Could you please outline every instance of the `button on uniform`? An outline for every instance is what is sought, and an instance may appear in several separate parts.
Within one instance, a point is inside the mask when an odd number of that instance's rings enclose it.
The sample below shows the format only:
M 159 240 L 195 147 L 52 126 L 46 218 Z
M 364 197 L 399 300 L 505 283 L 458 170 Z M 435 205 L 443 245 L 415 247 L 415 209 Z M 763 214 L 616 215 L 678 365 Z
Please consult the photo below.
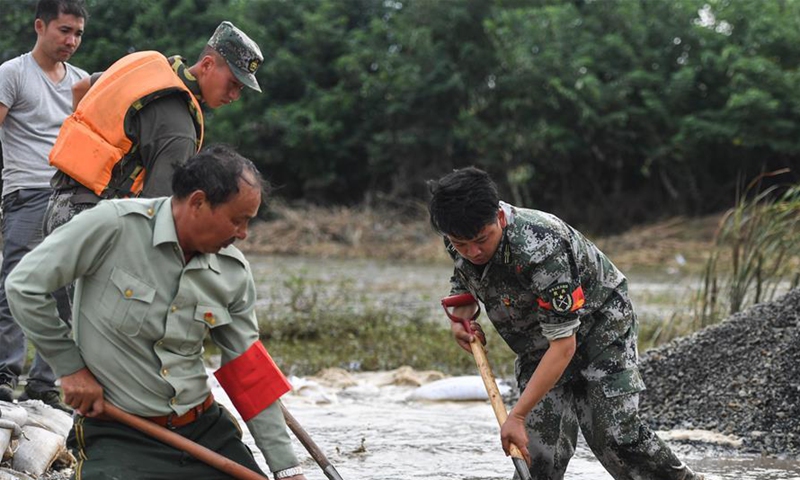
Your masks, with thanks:
M 127 299 L 128 298 L 132 297 L 133 293 L 133 290 L 131 289 L 127 289 L 124 291 L 124 295 Z
M 162 376 L 166 377 L 168 375 L 169 371 L 167 368 L 163 368 L 161 372 L 162 374 Z

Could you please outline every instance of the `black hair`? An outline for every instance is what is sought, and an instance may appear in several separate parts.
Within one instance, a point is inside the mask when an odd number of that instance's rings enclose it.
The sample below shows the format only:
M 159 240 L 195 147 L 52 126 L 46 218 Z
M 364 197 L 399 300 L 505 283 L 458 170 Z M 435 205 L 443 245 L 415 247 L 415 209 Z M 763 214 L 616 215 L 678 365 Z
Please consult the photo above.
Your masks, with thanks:
M 212 47 L 210 45 L 206 44 L 200 53 L 197 58 L 197 62 L 200 62 L 205 56 L 210 55 L 216 59 L 222 59 L 221 55 Z
M 41 19 L 46 25 L 58 18 L 60 14 L 71 15 L 88 20 L 89 17 L 87 9 L 83 0 L 39 0 L 36 7 L 35 19 Z
M 499 198 L 496 186 L 487 173 L 474 167 L 466 167 L 452 172 L 437 180 L 428 181 L 428 187 L 432 196 L 428 206 L 431 226 L 439 233 L 462 239 L 471 239 L 477 236 L 484 227 L 492 222 L 497 218 L 499 205 Z
M 251 186 L 261 190 L 262 203 L 266 198 L 271 188 L 252 162 L 235 151 L 232 147 L 222 144 L 215 144 L 205 148 L 181 165 L 176 165 L 172 180 L 172 188 L 174 197 L 178 199 L 185 199 L 195 191 L 199 190 L 204 192 L 212 208 L 227 202 L 239 192 L 239 186 L 242 181 Z

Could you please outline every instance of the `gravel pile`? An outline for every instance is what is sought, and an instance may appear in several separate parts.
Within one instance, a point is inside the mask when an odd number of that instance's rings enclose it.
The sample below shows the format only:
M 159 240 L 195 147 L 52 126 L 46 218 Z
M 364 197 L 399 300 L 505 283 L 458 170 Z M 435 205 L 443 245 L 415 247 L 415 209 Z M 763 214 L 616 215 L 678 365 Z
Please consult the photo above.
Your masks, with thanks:
M 776 301 L 755 306 L 730 318 L 719 324 L 647 352 L 642 356 L 640 366 L 647 388 L 641 397 L 641 415 L 652 429 L 663 430 L 683 428 L 704 429 L 741 437 L 746 451 L 781 456 L 800 457 L 800 289 L 795 289 Z

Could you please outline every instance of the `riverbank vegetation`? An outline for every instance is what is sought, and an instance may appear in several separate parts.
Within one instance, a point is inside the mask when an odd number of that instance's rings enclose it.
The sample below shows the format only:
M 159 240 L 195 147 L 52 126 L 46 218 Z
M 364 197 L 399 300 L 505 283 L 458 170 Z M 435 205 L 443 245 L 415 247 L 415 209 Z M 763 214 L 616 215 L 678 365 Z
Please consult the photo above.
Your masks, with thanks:
M 792 167 L 789 183 L 800 180 L 800 92 L 796 89 L 800 54 L 800 2 L 688 0 L 652 1 L 520 0 L 406 1 L 360 0 L 86 0 L 91 14 L 81 47 L 71 61 L 90 72 L 102 70 L 128 52 L 151 49 L 193 61 L 220 20 L 233 21 L 260 45 L 266 60 L 256 73 L 264 94 L 247 91 L 234 104 L 207 113 L 207 142 L 228 142 L 252 159 L 279 188 L 277 194 L 289 201 L 302 200 L 317 205 L 375 205 L 383 201 L 425 201 L 425 181 L 471 163 L 492 173 L 507 200 L 553 212 L 584 231 L 605 235 L 669 217 L 704 215 L 724 210 L 735 196 L 739 178 L 751 178 L 764 170 Z M 34 43 L 32 0 L 0 0 L 0 62 L 29 50 Z
M 732 311 L 720 306 L 733 304 L 737 290 L 728 287 L 749 279 L 762 287 L 743 286 L 752 295 L 739 302 L 739 309 L 764 301 L 797 285 L 797 267 L 800 257 L 797 246 L 800 205 L 797 189 L 787 189 L 782 197 L 769 196 L 770 190 L 747 192 L 733 208 L 720 214 L 696 218 L 678 217 L 633 228 L 621 234 L 593 239 L 627 275 L 654 279 L 656 283 L 684 282 L 688 285 L 683 293 L 678 289 L 656 290 L 637 300 L 658 313 L 640 315 L 640 350 L 658 346 L 721 320 Z M 358 283 L 340 278 L 321 280 L 301 268 L 283 277 L 281 288 L 270 292 L 270 296 L 284 303 L 283 308 L 260 309 L 259 320 L 269 350 L 288 372 L 299 375 L 310 374 L 327 367 L 335 366 L 353 370 L 382 370 L 407 365 L 420 369 L 436 369 L 451 374 L 471 373 L 474 369 L 471 357 L 454 344 L 441 311 L 432 316 L 430 309 L 400 309 L 374 302 Z M 431 264 L 441 265 L 443 278 L 450 263 L 439 238 L 432 232 L 422 207 L 390 212 L 364 207 L 355 209 L 318 207 L 295 209 L 281 203 L 272 206 L 269 221 L 256 223 L 242 247 L 249 254 L 290 255 L 321 259 L 340 258 L 348 259 L 369 258 L 421 266 Z M 499 376 L 513 376 L 513 355 L 485 317 L 482 322 L 489 338 L 490 357 Z M 424 285 L 402 294 L 418 296 L 435 305 L 443 292 L 429 292 Z M 717 285 L 715 310 L 710 311 L 708 286 Z
M 128 52 L 152 49 L 168 55 L 183 54 L 191 63 L 221 20 L 233 21 L 260 45 L 266 59 L 256 73 L 264 94 L 245 90 L 239 102 L 207 113 L 206 143 L 225 141 L 253 160 L 275 186 L 276 203 L 242 246 L 248 252 L 333 258 L 384 258 L 400 262 L 446 262 L 440 243 L 431 232 L 424 215 L 425 181 L 467 164 L 484 168 L 497 180 L 503 199 L 554 213 L 587 234 L 625 271 L 668 271 L 703 279 L 703 291 L 685 302 L 669 296 L 660 301 L 675 312 L 642 326 L 643 347 L 658 344 L 719 320 L 728 313 L 797 283 L 782 275 L 797 270 L 796 221 L 785 186 L 800 183 L 800 92 L 796 87 L 800 70 L 800 2 L 773 0 L 755 2 L 711 0 L 630 1 L 544 0 L 307 0 L 86 0 L 91 14 L 81 48 L 70 62 L 91 72 L 101 71 Z M 426 314 L 415 318 L 370 308 L 333 316 L 321 306 L 282 318 L 262 317 L 267 334 L 279 340 L 271 348 L 289 370 L 357 363 L 362 368 L 388 368 L 392 358 L 422 367 L 423 359 L 453 372 L 466 367 L 443 329 L 430 327 Z M 30 50 L 34 43 L 33 0 L 0 0 L 0 63 Z M 759 190 L 738 198 L 741 180 L 785 168 L 783 176 L 763 178 Z M 366 350 L 362 359 L 352 353 L 356 343 Z M 307 280 L 289 277 L 289 285 L 302 286 Z M 723 217 L 719 214 L 736 202 L 735 210 Z

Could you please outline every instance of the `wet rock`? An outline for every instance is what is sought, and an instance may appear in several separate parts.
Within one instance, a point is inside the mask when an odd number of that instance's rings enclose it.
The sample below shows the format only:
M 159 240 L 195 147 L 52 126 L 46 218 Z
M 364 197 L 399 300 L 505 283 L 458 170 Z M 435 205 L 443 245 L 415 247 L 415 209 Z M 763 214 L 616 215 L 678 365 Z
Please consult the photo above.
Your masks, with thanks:
M 339 368 L 328 368 L 319 372 L 314 376 L 311 379 L 322 385 L 327 387 L 344 388 L 357 385 L 358 383 L 352 376 L 350 373 L 343 369 Z
M 418 371 L 408 366 L 403 366 L 391 372 L 392 376 L 391 384 L 401 386 L 414 386 L 418 387 L 424 384 L 445 378 L 445 376 L 442 372 L 436 371 Z
M 643 354 L 640 367 L 648 389 L 641 395 L 641 414 L 648 424 L 659 430 L 684 428 L 687 424 L 742 438 L 743 449 L 752 452 L 800 457 L 800 400 L 797 387 L 800 381 L 800 288 L 775 301 L 755 306 L 716 325 Z

